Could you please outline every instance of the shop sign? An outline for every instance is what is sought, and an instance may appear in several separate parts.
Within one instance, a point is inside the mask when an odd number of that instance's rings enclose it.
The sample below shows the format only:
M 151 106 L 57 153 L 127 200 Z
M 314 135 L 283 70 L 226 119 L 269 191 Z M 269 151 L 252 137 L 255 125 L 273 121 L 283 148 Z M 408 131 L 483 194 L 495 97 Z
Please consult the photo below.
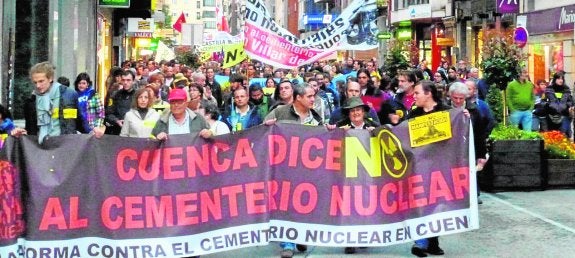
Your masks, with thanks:
M 429 4 L 422 4 L 418 5 L 410 5 L 408 8 L 409 17 L 412 19 L 423 18 L 430 18 L 431 16 L 431 5 Z
M 453 46 L 455 45 L 455 41 L 454 38 L 436 38 L 436 45 L 441 46 Z
M 519 11 L 519 1 L 517 0 L 496 0 L 497 6 L 497 12 L 500 13 L 518 13 Z
M 127 31 L 128 33 L 133 32 L 148 32 L 152 33 L 154 28 L 154 20 L 150 18 L 146 19 L 138 18 L 128 18 L 128 27 Z
M 537 11 L 526 13 L 527 19 L 527 29 L 531 35 L 536 35 L 570 31 L 574 29 L 575 15 L 575 5 L 569 5 L 560 7 Z
M 153 37 L 152 32 L 130 32 L 126 34 L 129 36 L 141 38 L 151 38 Z
M 528 40 L 528 31 L 523 27 L 517 27 L 514 31 L 514 43 L 520 48 L 522 48 L 527 44 Z
M 118 8 L 129 8 L 130 6 L 130 0 L 99 0 L 99 7 Z
M 380 32 L 377 34 L 377 38 L 381 40 L 391 39 L 392 37 L 392 33 L 388 32 Z
M 575 22 L 575 16 L 574 11 L 572 8 L 568 13 L 564 6 L 562 9 L 561 7 L 561 13 L 559 22 L 558 29 L 561 29 L 561 26 L 569 24 L 570 25 L 573 27 L 573 25 Z
M 312 25 L 327 24 L 331 23 L 333 17 L 331 16 L 333 15 L 305 15 L 304 18 L 304 25 Z

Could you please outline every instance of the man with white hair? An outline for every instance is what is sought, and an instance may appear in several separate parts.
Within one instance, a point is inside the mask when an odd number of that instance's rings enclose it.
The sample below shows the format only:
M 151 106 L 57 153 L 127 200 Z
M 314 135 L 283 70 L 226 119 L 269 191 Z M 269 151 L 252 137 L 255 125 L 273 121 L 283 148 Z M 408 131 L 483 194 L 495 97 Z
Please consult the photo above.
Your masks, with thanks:
M 476 84 L 479 79 L 479 72 L 478 68 L 474 67 L 472 67 L 467 75 L 467 80 L 470 81 L 474 81 Z
M 476 167 L 478 171 L 482 170 L 487 161 L 487 153 L 486 140 L 494 125 L 494 119 L 488 106 L 485 102 L 476 98 L 476 86 L 474 81 L 469 80 L 464 83 L 458 82 L 454 82 L 449 89 L 448 93 L 451 101 L 451 105 L 455 108 L 463 108 L 465 113 L 470 117 L 473 128 L 475 152 Z M 478 186 L 478 203 L 482 205 L 482 201 L 479 198 L 479 184 Z

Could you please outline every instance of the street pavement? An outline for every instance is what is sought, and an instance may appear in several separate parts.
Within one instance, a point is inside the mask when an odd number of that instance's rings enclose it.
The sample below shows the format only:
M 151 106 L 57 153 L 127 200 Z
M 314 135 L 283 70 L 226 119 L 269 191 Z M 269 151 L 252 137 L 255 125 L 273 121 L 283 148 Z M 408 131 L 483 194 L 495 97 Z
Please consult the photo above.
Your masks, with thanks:
M 575 190 L 549 190 L 545 191 L 486 193 L 482 193 L 481 197 L 483 204 L 479 205 L 480 221 L 480 229 L 464 233 L 440 237 L 440 245 L 445 251 L 444 257 L 510 257 L 575 257 Z M 295 257 L 388 257 L 415 257 L 410 254 L 411 243 L 386 247 L 362 249 L 352 255 L 343 254 L 343 248 L 309 247 L 306 253 L 296 253 Z M 280 247 L 275 243 L 265 246 L 248 248 L 202 256 L 202 258 L 279 257 Z

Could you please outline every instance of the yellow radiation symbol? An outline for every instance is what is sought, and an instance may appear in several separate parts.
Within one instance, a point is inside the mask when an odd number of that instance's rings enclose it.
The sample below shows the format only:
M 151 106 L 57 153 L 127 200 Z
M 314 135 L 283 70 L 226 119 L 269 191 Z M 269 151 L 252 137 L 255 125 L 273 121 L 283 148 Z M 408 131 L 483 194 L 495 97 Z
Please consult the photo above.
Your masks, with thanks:
M 407 169 L 408 165 L 408 160 L 401 145 L 400 141 L 391 131 L 387 130 L 381 130 L 378 136 L 380 142 L 382 159 L 382 163 L 385 170 L 391 177 L 396 178 L 401 178 L 405 173 Z

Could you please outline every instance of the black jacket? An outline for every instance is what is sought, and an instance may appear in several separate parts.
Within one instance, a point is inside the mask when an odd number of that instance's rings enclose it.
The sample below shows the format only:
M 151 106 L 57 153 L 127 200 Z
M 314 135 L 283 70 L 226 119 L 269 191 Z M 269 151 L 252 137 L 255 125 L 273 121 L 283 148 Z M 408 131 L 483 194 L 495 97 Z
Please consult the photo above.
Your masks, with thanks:
M 107 128 L 106 131 L 107 134 L 119 135 L 121 128 L 117 123 L 118 120 L 123 120 L 125 115 L 131 108 L 132 99 L 136 90 L 133 88 L 128 91 L 123 89 L 116 91 L 111 98 L 112 101 L 106 107 L 105 114 L 106 112 L 105 120 Z

